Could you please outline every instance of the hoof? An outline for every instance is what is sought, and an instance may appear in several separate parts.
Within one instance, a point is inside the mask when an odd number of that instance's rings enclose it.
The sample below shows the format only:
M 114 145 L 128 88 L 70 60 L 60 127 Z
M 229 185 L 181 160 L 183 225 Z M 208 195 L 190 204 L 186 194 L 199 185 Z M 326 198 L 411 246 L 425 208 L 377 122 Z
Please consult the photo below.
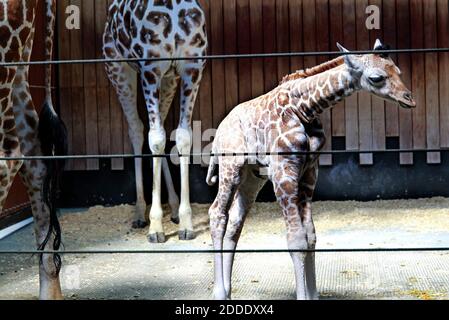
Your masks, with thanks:
M 174 224 L 179 225 L 180 221 L 179 217 L 171 217 L 171 220 Z
M 147 237 L 149 242 L 152 243 L 164 243 L 165 241 L 165 234 L 163 233 L 155 233 L 153 234 L 149 234 Z
M 141 229 L 145 228 L 148 224 L 146 221 L 138 220 L 132 222 L 132 228 L 135 229 Z
M 195 238 L 195 234 L 194 231 L 188 230 L 183 230 L 178 232 L 179 238 L 181 240 L 193 240 Z

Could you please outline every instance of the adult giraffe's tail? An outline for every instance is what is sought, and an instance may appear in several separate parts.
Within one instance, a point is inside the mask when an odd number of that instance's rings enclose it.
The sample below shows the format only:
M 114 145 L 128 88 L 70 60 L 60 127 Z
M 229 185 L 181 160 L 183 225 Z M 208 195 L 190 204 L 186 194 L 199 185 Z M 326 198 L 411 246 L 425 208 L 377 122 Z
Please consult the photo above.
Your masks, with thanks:
M 55 111 L 52 101 L 52 68 L 50 64 L 45 66 L 45 72 L 46 94 L 45 101 L 39 116 L 39 129 L 38 133 L 41 146 L 41 151 L 44 156 L 62 156 L 67 155 L 67 131 L 64 124 Z M 48 207 L 50 215 L 50 224 L 48 233 L 44 241 L 38 249 L 43 251 L 53 236 L 53 250 L 58 250 L 61 243 L 61 230 L 57 214 L 57 203 L 60 180 L 65 164 L 65 160 L 45 160 L 44 162 L 47 170 L 43 186 L 42 194 L 43 200 Z M 46 23 L 45 34 L 45 51 L 46 61 L 52 61 L 53 44 L 56 15 L 56 0 L 45 0 Z M 54 260 L 57 271 L 59 272 L 61 265 L 60 255 L 54 254 Z

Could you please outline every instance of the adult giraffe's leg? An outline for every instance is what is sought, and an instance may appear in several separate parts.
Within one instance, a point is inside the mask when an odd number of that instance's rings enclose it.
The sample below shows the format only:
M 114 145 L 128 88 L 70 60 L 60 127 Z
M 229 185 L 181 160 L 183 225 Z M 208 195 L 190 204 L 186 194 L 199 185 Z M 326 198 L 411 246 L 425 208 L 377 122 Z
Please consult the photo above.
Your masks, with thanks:
M 137 74 L 127 63 L 108 62 L 106 65 L 106 71 L 109 78 L 118 95 L 119 100 L 128 123 L 129 131 L 129 135 L 133 148 L 134 155 L 141 155 L 144 141 L 144 126 L 139 116 L 137 108 Z M 144 195 L 143 183 L 142 158 L 135 158 L 135 170 L 136 192 L 137 197 L 136 206 L 132 223 L 132 228 L 144 228 L 147 224 L 145 217 L 146 205 Z M 109 59 L 116 59 L 121 57 L 117 51 L 110 35 L 106 32 L 104 36 L 104 45 L 103 49 L 105 57 Z
M 201 80 L 204 67 L 204 60 L 197 62 L 187 62 L 183 65 L 180 73 L 182 78 L 181 89 L 181 107 L 180 120 L 176 135 L 176 142 L 177 148 L 180 154 L 186 155 L 190 154 L 192 143 L 192 133 L 191 124 L 194 107 Z M 190 240 L 194 238 L 195 234 L 193 228 L 192 215 L 192 211 L 190 203 L 189 172 L 190 157 L 181 157 L 180 161 L 181 173 L 181 199 L 179 213 L 180 220 L 179 231 L 179 238 L 182 240 Z
M 223 250 L 223 241 L 226 231 L 229 216 L 228 211 L 231 205 L 236 191 L 240 183 L 240 176 L 239 174 L 240 168 L 234 165 L 226 164 L 220 164 L 219 171 L 219 186 L 217 195 L 212 205 L 209 210 L 210 222 L 210 229 L 214 250 Z M 214 253 L 214 298 L 218 300 L 225 300 L 228 296 L 225 288 L 223 262 L 223 253 Z
M 160 110 L 161 79 L 161 75 L 166 73 L 169 68 L 169 62 L 162 62 L 158 64 L 147 63 L 141 65 L 141 80 L 148 113 L 149 125 L 148 141 L 150 149 L 153 155 L 160 155 L 165 152 L 166 140 L 166 133 L 164 128 Z M 153 179 L 152 202 L 150 213 L 150 228 L 148 236 L 148 240 L 153 243 L 160 243 L 165 242 L 165 236 L 162 222 L 163 212 L 161 202 L 161 176 L 163 159 L 160 157 L 153 157 Z
M 0 115 L 3 123 L 2 148 L 3 154 L 10 153 L 16 156 L 42 155 L 38 135 L 38 124 L 39 118 L 34 108 L 28 82 L 28 65 L 15 68 L 8 68 L 0 67 L 0 73 L 6 75 L 11 79 L 11 83 L 0 84 L 0 92 L 5 93 L 4 87 L 8 88 L 6 100 L 1 103 L 9 107 Z M 29 194 L 36 231 L 37 245 L 38 249 L 53 249 L 53 238 L 48 239 L 47 246 L 42 248 L 43 243 L 47 237 L 51 228 L 50 217 L 50 211 L 42 199 L 44 179 L 46 174 L 46 167 L 42 161 L 0 161 L 1 182 L 0 201 L 0 210 L 2 209 L 9 189 L 16 175 L 20 169 L 20 174 L 23 178 Z M 55 255 L 42 255 L 39 265 L 40 291 L 39 299 L 61 299 L 62 297 L 59 281 L 59 261 L 55 264 Z M 17 52 L 20 56 L 11 59 L 17 61 L 29 62 L 32 51 L 35 28 L 31 28 L 27 39 L 21 52 Z M 9 168 L 8 183 L 4 178 L 4 163 Z M 11 123 L 15 128 L 6 128 L 7 126 L 11 127 Z
M 41 193 L 46 171 L 45 164 L 41 161 L 36 161 L 26 161 L 20 170 L 20 174 L 26 187 L 29 198 L 31 202 L 37 246 L 41 247 L 47 236 L 50 224 L 50 215 L 47 207 L 42 200 Z M 39 271 L 40 291 L 39 298 L 43 300 L 49 300 L 62 299 L 62 295 L 59 276 L 59 271 L 56 267 L 53 254 L 43 254 L 39 266 Z M 43 250 L 52 250 L 53 237 L 51 237 Z M 38 154 L 29 154 L 32 155 L 40 155 Z
M 303 223 L 302 218 L 303 214 L 299 196 L 299 191 L 300 165 L 293 160 L 291 164 L 285 160 L 281 162 L 278 167 L 273 169 L 272 180 L 277 200 L 282 209 L 287 229 L 287 242 L 289 250 L 308 250 L 307 231 Z M 291 252 L 290 254 L 294 265 L 296 285 L 297 300 L 303 300 L 307 299 L 305 267 L 306 252 Z
M 318 163 L 316 160 L 313 166 L 306 171 L 303 176 L 300 183 L 300 199 L 302 210 L 303 223 L 306 230 L 308 247 L 309 250 L 315 250 L 316 244 L 316 234 L 312 216 L 312 199 L 316 184 L 318 175 Z M 318 295 L 316 283 L 315 258 L 315 252 L 307 252 L 305 262 L 306 273 L 307 299 L 314 300 L 318 299 Z
M 255 201 L 258 194 L 266 182 L 266 179 L 259 178 L 254 175 L 251 168 L 247 166 L 242 174 L 242 182 L 235 194 L 229 213 L 229 220 L 224 239 L 223 250 L 235 250 L 242 231 L 243 225 L 247 215 Z M 223 270 L 224 286 L 227 299 L 231 299 L 232 291 L 232 287 L 231 282 L 233 265 L 235 253 L 223 253 Z
M 41 145 L 38 136 L 38 128 L 39 118 L 33 103 L 29 88 L 28 79 L 28 67 L 18 67 L 12 94 L 17 133 L 19 137 L 22 153 L 26 156 L 42 156 Z M 50 213 L 48 208 L 42 198 L 42 193 L 46 171 L 46 167 L 43 161 L 38 160 L 24 161 L 20 171 L 20 175 L 25 186 L 31 203 L 37 247 L 41 248 L 48 234 L 50 227 Z M 40 299 L 47 300 L 62 299 L 61 287 L 59 277 L 59 271 L 55 263 L 54 254 L 44 254 L 39 264 Z M 27 45 L 24 54 L 24 58 L 27 62 L 31 49 L 31 45 Z M 44 250 L 52 250 L 53 236 L 48 241 Z

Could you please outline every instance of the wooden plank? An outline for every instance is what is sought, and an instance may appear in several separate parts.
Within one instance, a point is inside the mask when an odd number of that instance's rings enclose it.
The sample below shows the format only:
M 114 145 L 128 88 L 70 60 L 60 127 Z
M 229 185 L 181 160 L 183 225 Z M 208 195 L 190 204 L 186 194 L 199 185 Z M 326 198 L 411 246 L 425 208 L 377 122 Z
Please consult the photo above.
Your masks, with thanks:
M 316 35 L 317 51 L 329 51 L 329 31 L 329 0 L 316 0 Z M 323 150 L 332 150 L 332 141 L 331 112 L 329 109 L 320 116 L 323 126 L 325 134 L 328 138 L 324 147 Z M 332 155 L 321 155 L 320 158 L 320 165 L 324 166 L 328 166 L 332 165 Z M 322 63 L 328 60 L 330 58 L 327 56 L 317 56 L 317 64 Z
M 290 31 L 289 24 L 289 0 L 277 0 L 276 5 L 276 31 L 277 35 L 276 39 L 277 43 L 277 52 L 290 52 L 290 48 L 289 41 L 290 36 L 289 31 Z M 290 58 L 279 58 L 277 60 L 278 82 L 285 76 L 290 73 Z
M 224 61 L 222 60 L 214 60 L 212 63 L 212 90 L 213 112 L 213 121 L 214 127 L 217 127 L 226 114 L 226 103 L 225 96 L 226 98 L 225 82 L 222 80 L 225 78 Z M 211 28 L 211 32 L 209 36 L 211 44 L 211 50 L 212 54 L 223 54 L 223 0 L 210 1 L 210 11 L 211 17 L 210 22 Z
M 263 0 L 263 24 L 264 48 L 264 53 L 275 53 L 277 48 L 276 47 L 276 0 Z M 277 60 L 273 58 L 264 59 L 264 89 L 266 93 L 271 90 L 278 84 L 277 73 Z
M 68 151 L 69 155 L 73 155 L 73 137 L 71 91 L 71 77 L 72 67 L 69 65 L 61 65 L 58 67 L 59 75 L 59 95 L 60 115 L 67 128 L 67 133 Z M 71 50 L 70 31 L 66 31 L 64 32 L 58 32 L 58 59 L 69 59 Z M 57 2 L 57 9 L 58 17 L 57 21 L 58 25 L 58 30 L 65 30 L 65 12 L 66 8 L 69 4 L 69 0 L 61 0 Z M 73 161 L 69 159 L 66 163 L 66 170 L 73 170 Z
M 201 128 L 202 132 L 213 128 L 213 115 L 212 111 L 213 107 L 211 92 L 212 88 L 211 83 L 211 62 L 207 61 L 200 87 L 199 95 L 198 99 L 200 104 L 200 110 Z M 209 0 L 199 0 L 200 3 L 206 15 L 206 26 L 208 35 L 212 34 L 211 33 L 210 24 L 210 11 Z M 202 141 L 202 147 L 211 142 L 212 141 Z M 205 166 L 208 159 L 204 159 L 203 164 Z M 214 137 L 208 137 L 204 136 L 205 139 L 211 139 Z M 209 53 L 210 51 L 210 37 L 209 39 Z M 203 150 L 207 152 L 211 150 Z
M 416 149 L 421 149 L 426 148 L 426 119 L 425 76 L 425 54 L 414 54 L 412 57 L 412 90 L 417 106 L 412 112 L 413 128 L 413 147 Z M 423 4 L 422 0 L 411 0 L 410 5 L 411 19 L 413 22 L 411 25 L 411 48 L 424 48 L 424 32 L 423 9 Z
M 124 114 L 122 118 L 123 120 L 123 124 L 122 128 L 123 136 L 123 153 L 126 154 L 132 154 L 133 152 L 133 148 L 131 142 L 129 138 L 129 133 L 128 135 L 129 129 L 128 123 Z
M 172 103 L 170 110 L 168 113 L 164 123 L 164 127 L 167 133 L 168 133 L 172 130 L 176 129 L 179 119 L 180 114 L 176 111 L 178 111 L 180 107 L 179 92 L 179 88 L 178 88 L 174 97 Z M 138 99 L 139 105 L 144 112 L 145 113 L 147 113 L 147 110 L 144 96 L 143 91 L 139 91 L 140 95 Z M 141 83 L 139 78 L 138 80 L 139 84 L 139 87 L 141 87 Z
M 303 52 L 303 26 L 302 15 L 303 17 L 302 8 L 303 0 L 289 0 L 289 14 L 290 36 L 290 50 L 293 52 Z M 304 65 L 303 57 L 291 57 L 290 62 L 291 72 L 294 72 L 298 70 L 303 69 Z
M 359 137 L 358 114 L 357 96 L 354 95 L 345 99 L 345 117 L 346 139 L 346 150 L 359 150 Z M 350 50 L 356 50 L 356 27 L 355 0 L 343 0 L 343 34 L 344 42 L 341 44 Z
M 263 11 L 262 0 L 250 0 L 250 18 L 251 40 L 251 52 L 255 54 L 263 53 L 264 49 L 264 37 L 262 32 L 263 28 Z M 259 58 L 257 59 L 252 59 L 251 64 L 251 89 L 252 97 L 256 97 L 262 95 L 264 92 L 264 65 L 263 67 L 264 60 Z
M 385 102 L 382 98 L 372 95 L 372 116 L 373 138 L 373 150 L 384 150 L 386 147 L 386 136 L 385 113 Z M 376 40 L 377 39 L 381 39 L 383 42 L 382 30 L 370 30 L 370 42 L 372 47 Z M 382 0 L 370 0 L 369 4 L 382 8 Z
M 100 116 L 97 120 L 98 122 L 98 147 L 99 153 L 103 155 L 111 153 L 110 148 L 110 101 L 109 97 L 110 83 L 105 71 L 105 68 L 104 64 L 96 64 L 97 98 L 97 109 Z M 102 38 L 106 21 L 106 14 L 108 6 L 108 0 L 97 0 L 95 3 L 95 11 L 96 15 L 95 22 L 95 26 L 96 44 L 102 44 Z M 101 45 L 96 45 L 96 58 L 103 58 L 102 47 Z
M 147 139 L 148 135 L 148 130 L 149 124 L 147 108 L 145 104 L 145 98 L 143 92 L 138 90 L 142 88 L 140 80 L 140 77 L 136 72 L 134 80 L 136 85 L 134 86 L 135 90 L 137 110 L 144 124 L 144 142 L 143 151 L 146 147 L 149 148 Z M 122 137 L 123 145 L 122 153 L 134 153 L 134 152 L 129 135 L 127 122 L 125 114 L 123 112 L 123 108 L 119 105 L 122 111 L 121 115 L 122 119 L 122 128 L 121 128 L 123 135 Z M 118 159 L 117 163 L 115 160 L 111 161 L 111 168 L 117 166 L 117 170 L 125 169 L 125 159 Z M 174 110 L 168 113 L 172 120 L 174 119 Z M 173 104 L 177 102 L 178 110 L 178 115 L 180 106 L 179 100 L 173 102 L 172 107 L 173 109 Z M 171 132 L 172 128 L 170 125 L 167 132 Z M 141 103 L 139 106 L 139 93 L 141 99 Z M 104 14 L 108 15 L 108 9 Z M 169 135 L 166 140 L 169 141 L 170 137 Z M 143 108 L 143 112 L 138 108 Z M 173 125 L 177 125 L 173 121 Z M 112 1 L 108 2 L 111 3 Z
M 372 110 L 371 107 L 371 95 L 367 92 L 361 92 L 358 94 L 359 112 L 359 141 L 361 150 L 372 150 L 373 146 Z M 357 50 L 368 50 L 372 49 L 370 45 L 369 33 L 365 25 L 366 19 L 366 15 L 365 11 L 368 4 L 368 0 L 358 0 L 356 3 L 357 38 Z M 359 157 L 361 165 L 373 165 L 373 154 L 361 154 Z
M 330 19 L 330 50 L 332 51 L 337 50 L 336 43 L 338 42 L 343 44 L 344 40 L 343 35 L 343 19 L 342 4 L 341 0 L 333 0 L 329 2 L 329 12 L 331 12 Z M 345 137 L 345 113 L 344 100 L 338 104 L 332 109 L 332 136 L 341 137 Z
M 84 82 L 84 100 L 86 136 L 86 154 L 91 155 L 95 155 L 99 153 L 98 144 L 98 129 L 97 125 L 98 121 L 96 87 L 96 67 L 93 65 L 83 64 Z M 90 59 L 95 58 L 97 45 L 95 35 L 95 5 L 94 1 L 83 1 L 83 26 L 82 30 L 83 34 L 83 55 L 85 59 Z M 99 170 L 99 163 L 98 159 L 92 159 L 86 161 L 86 170 Z M 101 46 L 100 42 L 97 46 Z
M 250 13 L 250 9 L 249 0 L 237 0 L 237 23 L 238 45 L 238 52 L 241 54 L 246 54 L 251 53 L 251 36 Z M 251 71 L 252 65 L 250 60 L 246 59 L 242 59 L 238 61 L 238 80 L 239 102 L 247 101 L 251 99 L 252 92 L 251 91 Z
M 439 106 L 438 79 L 438 54 L 434 53 L 430 53 L 425 55 L 426 95 L 426 118 L 427 140 L 427 148 L 432 149 L 438 149 L 440 145 Z M 424 44 L 426 48 L 436 47 L 438 43 L 436 34 L 437 30 L 436 0 L 426 0 L 424 7 L 424 33 L 425 37 Z M 441 157 L 440 153 L 428 153 L 427 158 L 427 162 L 430 164 L 439 164 L 441 161 Z
M 237 54 L 237 28 L 236 5 L 236 0 L 228 0 L 223 2 L 223 12 L 224 34 L 224 54 Z M 234 59 L 227 59 L 224 61 L 225 65 L 225 93 L 226 113 L 229 113 L 238 103 L 238 76 L 237 61 Z
M 439 76 L 440 120 L 440 146 L 443 148 L 449 148 L 449 53 L 441 53 L 439 56 Z M 438 26 L 438 47 L 443 48 L 449 48 L 449 8 L 447 0 L 437 0 Z
M 71 91 L 72 113 L 73 137 L 73 152 L 77 155 L 86 155 L 86 138 L 85 121 L 84 98 L 84 69 L 82 64 L 74 64 L 70 66 L 72 70 L 71 79 L 72 90 Z M 71 40 L 71 44 L 70 59 L 83 59 L 83 54 L 82 31 L 84 29 L 78 30 L 74 29 L 69 31 Z M 86 170 L 86 160 L 73 160 L 73 170 Z M 72 0 L 71 4 L 78 6 L 82 11 L 83 4 L 83 0 Z
M 315 0 L 303 0 L 303 28 L 304 36 L 303 34 L 304 44 L 304 52 L 316 51 L 316 19 Z M 309 56 L 304 58 L 304 67 L 307 68 L 315 66 L 317 63 L 317 56 Z
M 192 130 L 199 130 L 200 133 L 202 133 L 201 114 L 201 82 L 198 94 L 196 100 L 193 112 L 192 119 Z M 193 144 L 192 148 L 193 146 L 192 152 L 195 153 L 199 153 L 202 151 L 203 141 L 196 141 L 194 137 Z M 203 76 L 202 81 L 204 81 L 204 70 L 203 72 Z M 206 16 L 208 16 L 208 12 L 205 12 Z M 193 132 L 193 133 L 195 137 L 196 131 Z M 208 52 L 204 52 L 205 55 Z M 201 1 L 200 4 L 201 6 Z
M 383 0 L 383 14 L 382 19 L 384 35 L 384 43 L 389 45 L 393 48 L 397 48 L 396 23 L 396 0 Z M 386 137 L 399 137 L 399 113 L 397 104 L 390 102 L 386 102 Z M 392 59 L 397 62 L 397 55 L 392 55 Z
M 111 84 L 108 96 L 109 94 L 109 129 L 110 131 L 108 136 L 110 149 L 110 154 L 122 154 L 123 152 L 123 112 L 116 93 L 114 89 Z M 124 159 L 111 159 L 110 163 L 112 171 L 119 171 L 124 169 Z M 108 0 L 108 4 L 111 5 L 114 0 Z
M 180 119 L 180 106 L 181 102 L 180 97 L 180 88 L 177 89 L 177 90 L 170 109 L 169 114 L 171 114 L 172 123 L 165 126 L 167 128 L 165 128 L 167 136 L 167 141 L 170 141 L 170 138 L 174 143 L 176 139 L 177 138 L 171 139 L 170 136 L 173 130 L 177 129 Z
M 110 138 L 111 154 L 123 154 L 123 112 L 117 96 L 115 92 L 111 90 L 110 93 Z M 115 171 L 124 170 L 124 159 L 111 159 L 111 170 Z
M 194 107 L 192 121 L 193 119 L 192 126 L 193 131 L 194 129 L 194 135 L 197 129 L 202 135 L 202 131 L 201 110 L 202 110 L 201 103 L 201 92 L 202 88 L 201 85 L 205 80 L 205 71 L 204 69 L 203 74 L 203 75 L 195 105 Z M 198 153 L 202 152 L 202 148 L 205 143 L 202 139 L 198 141 L 193 140 L 193 148 L 192 152 L 197 153 Z M 204 11 L 204 12 L 206 16 L 206 19 L 208 19 L 209 13 L 208 11 Z M 201 0 L 199 2 L 203 9 L 204 10 L 204 7 Z M 206 108 L 210 108 L 209 104 Z M 206 29 L 208 26 L 206 22 L 206 24 Z M 208 63 L 206 60 L 206 65 L 208 65 Z M 204 52 L 205 55 L 208 52 Z M 197 163 L 196 160 L 195 158 L 195 163 Z M 204 165 L 203 161 L 201 164 Z
M 410 15 L 409 0 L 397 0 L 397 24 L 398 46 L 400 48 L 410 48 L 411 43 L 410 38 Z M 400 145 L 400 149 L 411 149 L 413 146 L 413 139 L 412 111 L 400 107 L 399 112 L 399 123 Z M 409 54 L 401 54 L 398 58 L 398 65 L 402 72 L 402 76 L 401 77 L 405 85 L 409 88 L 411 88 L 411 66 L 410 68 L 411 60 Z M 400 153 L 400 165 L 413 165 L 413 153 Z
M 31 61 L 36 61 L 45 60 L 45 51 L 44 34 L 43 30 L 46 28 L 44 8 L 45 6 L 43 2 L 38 2 L 36 15 L 35 20 L 35 36 L 31 58 Z M 45 72 L 45 67 L 41 65 L 35 65 L 29 67 L 29 76 L 28 81 L 30 85 L 45 86 L 45 80 L 43 76 L 42 76 Z M 41 108 L 45 98 L 45 90 L 38 88 L 30 88 L 30 92 L 33 98 L 33 103 L 37 112 L 40 113 Z M 58 111 L 59 104 L 54 102 L 54 106 L 56 111 Z M 53 74 L 54 72 L 54 68 L 52 68 Z M 51 84 L 54 85 L 54 80 Z M 20 181 L 20 178 L 16 179 Z M 11 194 L 11 191 L 8 193 Z

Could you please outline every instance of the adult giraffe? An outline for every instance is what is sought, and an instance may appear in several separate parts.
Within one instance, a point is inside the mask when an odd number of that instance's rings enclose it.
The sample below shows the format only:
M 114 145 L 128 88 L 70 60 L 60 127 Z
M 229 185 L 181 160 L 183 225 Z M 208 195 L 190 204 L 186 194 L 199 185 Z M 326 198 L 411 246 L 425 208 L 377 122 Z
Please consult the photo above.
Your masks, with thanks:
M 0 157 L 19 158 L 23 156 L 66 155 L 66 129 L 53 108 L 51 90 L 51 65 L 46 66 L 46 94 L 44 106 L 39 117 L 34 107 L 29 88 L 28 78 L 29 66 L 6 66 L 0 64 L 0 110 L 1 114 L 0 137 Z M 61 235 L 55 205 L 58 182 L 58 177 L 63 167 L 63 162 L 42 161 L 2 160 L 0 164 L 0 210 L 3 209 L 8 192 L 17 173 L 20 175 L 27 189 L 31 204 L 34 219 L 37 244 L 39 249 L 59 249 Z M 38 0 L 0 0 L 0 54 L 2 63 L 15 62 L 29 62 L 32 52 L 35 30 L 35 19 Z M 39 257 L 40 299 L 62 299 L 59 277 L 61 262 L 58 255 L 46 254 Z M 45 43 L 46 59 L 51 60 L 52 54 L 56 4 L 56 0 L 45 0 L 46 10 L 46 26 Z
M 115 0 L 110 7 L 104 35 L 104 56 L 109 59 L 132 58 L 144 59 L 153 58 L 194 57 L 204 55 L 207 49 L 207 41 L 204 13 L 196 0 Z M 180 154 L 189 154 L 191 147 L 191 118 L 204 67 L 205 61 L 197 59 L 184 61 L 144 61 L 130 64 L 126 63 L 110 62 L 106 64 L 107 74 L 117 93 L 129 126 L 129 134 L 136 156 L 141 154 L 144 141 L 144 127 L 137 110 L 136 85 L 136 72 L 138 73 L 143 90 L 149 118 L 149 130 L 148 139 L 151 152 L 156 155 L 164 153 L 166 142 L 166 133 L 164 129 L 164 123 L 177 89 L 178 84 L 181 80 L 181 109 L 179 125 L 176 135 L 176 144 Z M 169 191 L 169 201 L 172 211 L 172 221 L 179 224 L 179 238 L 184 241 L 194 238 L 189 192 L 189 158 L 181 158 L 181 200 L 179 205 L 170 174 L 167 160 L 155 157 L 153 161 L 153 181 L 152 204 L 150 212 L 150 228 L 148 238 L 150 242 L 165 242 L 165 236 L 162 224 L 161 187 L 161 168 L 163 170 Z M 143 194 L 142 171 L 142 159 L 135 159 L 137 199 L 136 212 L 132 227 L 145 227 L 145 202 Z
M 279 86 L 263 96 L 237 106 L 220 124 L 213 145 L 213 153 L 248 153 L 256 155 L 244 157 L 220 156 L 211 159 L 207 183 L 214 184 L 217 178 L 213 176 L 215 166 L 219 163 L 219 190 L 215 200 L 209 211 L 211 232 L 215 250 L 235 250 L 245 219 L 259 192 L 268 179 L 272 181 L 277 201 L 281 206 L 287 229 L 288 248 L 292 250 L 314 250 L 316 242 L 315 230 L 312 218 L 311 204 L 318 173 L 317 155 L 288 155 L 266 156 L 265 153 L 282 153 L 312 151 L 319 151 L 324 146 L 325 138 L 319 115 L 343 99 L 360 90 L 365 90 L 386 99 L 396 102 L 405 108 L 412 108 L 416 105 L 410 92 L 401 81 L 399 69 L 390 58 L 381 54 L 353 55 L 345 55 L 313 68 L 287 76 Z M 313 252 L 291 252 L 295 272 L 297 299 L 318 299 L 315 276 L 315 257 Z M 215 299 L 231 298 L 231 276 L 234 257 L 233 253 L 215 253 Z M 378 39 L 373 50 L 381 50 L 385 48 Z M 259 171 L 263 167 L 268 175 L 261 175 Z M 342 51 L 348 51 L 339 45 Z

